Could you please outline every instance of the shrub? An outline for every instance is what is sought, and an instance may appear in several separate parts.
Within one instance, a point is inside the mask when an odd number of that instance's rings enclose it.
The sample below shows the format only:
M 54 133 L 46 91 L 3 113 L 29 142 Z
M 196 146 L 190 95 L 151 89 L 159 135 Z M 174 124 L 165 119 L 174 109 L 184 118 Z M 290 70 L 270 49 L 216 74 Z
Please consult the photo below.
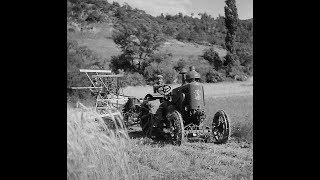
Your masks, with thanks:
M 211 69 L 206 75 L 206 82 L 209 83 L 214 83 L 221 82 L 225 80 L 225 78 L 223 74 L 219 72 L 214 69 Z
M 192 31 L 189 36 L 188 39 L 188 41 L 195 42 L 201 41 L 201 39 L 199 35 L 199 34 L 194 31 Z
M 206 49 L 204 52 L 203 56 L 202 57 L 206 60 L 212 65 L 213 65 L 216 70 L 217 70 L 221 69 L 223 65 L 223 61 L 220 57 L 218 52 L 213 48 L 209 48 L 211 49 Z
M 253 66 L 247 66 L 249 67 L 244 67 L 243 70 L 243 72 L 249 76 L 252 76 L 253 74 Z
M 237 67 L 240 65 L 239 57 L 236 55 L 238 54 L 227 52 L 226 56 L 223 58 L 225 59 L 223 64 L 224 66 Z
M 84 73 L 79 72 L 79 69 L 83 68 L 84 69 L 101 69 L 104 65 L 103 61 L 99 55 L 86 47 L 87 46 L 78 46 L 77 42 L 73 40 L 69 39 L 67 39 L 67 88 L 83 86 L 90 86 L 91 84 L 90 80 L 87 77 Z M 74 91 L 72 97 L 71 96 L 69 92 L 68 99 L 73 102 L 75 102 L 73 101 L 88 99 L 90 92 L 89 90 L 85 91 L 86 90 L 81 90 L 77 91 Z
M 176 31 L 175 27 L 169 24 L 169 25 L 164 27 L 163 30 L 164 33 L 172 37 L 174 37 L 174 36 L 176 32 Z
M 206 75 L 210 70 L 211 69 L 213 68 L 211 67 L 207 65 L 207 66 L 202 64 L 198 64 L 200 65 L 195 66 L 195 70 L 201 75 L 201 77 L 200 81 L 202 82 L 206 82 Z
M 210 70 L 211 68 L 212 70 L 212 66 L 209 64 L 210 63 L 201 57 L 196 58 L 190 57 L 189 58 L 189 62 L 186 64 L 188 68 L 187 69 L 188 71 L 190 66 L 194 66 L 196 71 L 201 75 L 201 82 L 206 82 L 206 75 Z
M 186 68 L 187 66 L 186 67 L 187 61 L 186 60 L 182 58 L 183 59 L 180 59 L 178 60 L 176 66 L 175 64 L 174 68 L 176 71 L 180 71 L 182 68 Z
M 240 66 L 235 66 L 230 68 L 229 69 L 227 75 L 227 77 L 229 77 L 235 80 L 239 81 L 243 81 L 247 80 L 247 76 L 244 72 L 244 67 Z
M 112 71 L 116 72 L 119 70 L 117 69 L 122 69 L 127 72 L 128 71 L 132 70 L 133 68 L 133 63 L 132 65 L 133 58 L 129 56 L 127 56 L 123 54 L 116 56 L 112 56 L 111 59 L 109 66 Z
M 162 74 L 164 77 L 164 81 L 166 84 L 170 84 L 175 83 L 173 82 L 177 79 L 178 73 L 171 67 L 165 66 L 165 68 L 164 66 L 162 70 Z
M 240 43 L 235 44 L 237 45 L 235 49 L 236 53 L 239 58 L 240 64 L 243 66 L 248 67 L 252 66 L 253 62 L 253 46 L 248 44 Z
M 123 87 L 130 86 L 135 86 L 146 85 L 146 82 L 143 76 L 143 75 L 140 74 L 136 72 L 134 73 L 128 72 L 130 73 L 125 73 L 123 79 L 122 77 L 121 85 L 119 86 Z
M 156 76 L 160 74 L 163 75 L 164 79 L 164 82 L 167 84 L 171 84 L 176 80 L 178 73 L 174 70 L 172 65 L 168 63 L 165 62 L 159 63 L 154 62 L 145 68 L 144 72 L 144 76 L 147 81 L 150 82 L 154 81 Z
M 220 41 L 219 43 L 222 48 L 225 49 L 226 49 L 226 46 L 224 41 Z
M 67 96 L 67 103 L 68 103 L 74 107 L 75 107 L 77 102 L 80 102 L 87 106 L 93 106 L 95 102 L 95 95 L 94 97 L 90 90 L 78 90 L 68 89 Z
M 186 29 L 182 30 L 177 34 L 176 39 L 180 41 L 184 41 L 188 39 L 190 36 L 190 34 L 189 30 L 184 30 Z

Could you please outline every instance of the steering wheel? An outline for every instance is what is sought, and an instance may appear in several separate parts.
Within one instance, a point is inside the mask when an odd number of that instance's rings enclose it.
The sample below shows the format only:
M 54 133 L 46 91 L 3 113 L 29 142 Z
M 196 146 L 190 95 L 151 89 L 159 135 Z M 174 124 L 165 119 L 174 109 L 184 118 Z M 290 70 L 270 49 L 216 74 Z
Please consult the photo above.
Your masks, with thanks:
M 157 92 L 162 95 L 166 95 L 169 94 L 169 93 L 171 89 L 172 88 L 168 85 L 163 85 L 161 86 L 157 89 Z

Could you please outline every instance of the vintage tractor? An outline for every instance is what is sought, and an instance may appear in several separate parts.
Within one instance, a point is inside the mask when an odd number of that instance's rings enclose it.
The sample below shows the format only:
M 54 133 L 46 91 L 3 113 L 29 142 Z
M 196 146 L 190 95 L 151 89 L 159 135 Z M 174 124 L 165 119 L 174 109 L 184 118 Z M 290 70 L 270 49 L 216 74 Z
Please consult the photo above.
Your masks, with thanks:
M 199 82 L 200 78 L 200 74 L 196 72 L 194 67 L 191 65 L 189 73 L 183 68 L 180 73 L 182 76 L 182 85 L 174 89 L 170 92 L 171 87 L 167 85 L 163 85 L 157 89 L 158 94 L 147 94 L 142 102 L 134 98 L 129 99 L 127 106 L 127 109 L 135 113 L 135 117 L 140 120 L 140 125 L 144 134 L 149 137 L 153 138 L 161 136 L 165 136 L 170 138 L 174 144 L 180 145 L 184 140 L 185 138 L 204 137 L 206 138 L 211 137 L 219 144 L 227 142 L 230 132 L 228 115 L 222 110 L 220 110 L 214 115 L 211 127 L 205 126 L 204 123 L 206 119 L 206 114 L 204 110 L 205 104 L 204 90 L 203 85 Z M 152 108 L 153 102 L 159 100 L 161 104 L 156 111 Z

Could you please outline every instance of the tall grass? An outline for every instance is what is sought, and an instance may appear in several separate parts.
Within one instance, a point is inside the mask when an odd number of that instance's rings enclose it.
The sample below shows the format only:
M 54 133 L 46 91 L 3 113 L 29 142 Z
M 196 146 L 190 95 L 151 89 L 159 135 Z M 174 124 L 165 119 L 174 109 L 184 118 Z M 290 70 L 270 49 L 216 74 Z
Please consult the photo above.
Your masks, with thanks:
M 137 160 L 130 155 L 131 144 L 127 132 L 119 118 L 112 119 L 115 124 L 120 124 L 120 126 L 116 126 L 116 129 L 110 129 L 105 123 L 103 119 L 97 116 L 96 112 L 88 110 L 79 110 L 68 107 L 67 112 L 67 179 L 124 179 L 129 180 L 142 179 L 146 179 L 146 175 L 142 172 Z

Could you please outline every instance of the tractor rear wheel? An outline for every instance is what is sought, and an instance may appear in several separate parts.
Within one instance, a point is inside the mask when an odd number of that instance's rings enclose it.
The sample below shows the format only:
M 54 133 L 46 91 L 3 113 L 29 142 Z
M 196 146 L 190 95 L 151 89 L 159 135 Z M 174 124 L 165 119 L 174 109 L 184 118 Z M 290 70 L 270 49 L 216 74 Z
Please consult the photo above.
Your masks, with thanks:
M 229 123 L 229 119 L 227 114 L 223 110 L 219 110 L 214 116 L 212 124 L 212 130 L 214 138 L 215 139 L 217 144 L 221 144 L 226 143 L 229 138 L 230 130 Z
M 183 120 L 181 114 L 176 110 L 175 110 L 170 113 L 167 114 L 167 118 L 170 123 L 171 121 L 171 135 L 172 141 L 174 145 L 179 145 L 179 147 L 184 140 L 184 129 Z

